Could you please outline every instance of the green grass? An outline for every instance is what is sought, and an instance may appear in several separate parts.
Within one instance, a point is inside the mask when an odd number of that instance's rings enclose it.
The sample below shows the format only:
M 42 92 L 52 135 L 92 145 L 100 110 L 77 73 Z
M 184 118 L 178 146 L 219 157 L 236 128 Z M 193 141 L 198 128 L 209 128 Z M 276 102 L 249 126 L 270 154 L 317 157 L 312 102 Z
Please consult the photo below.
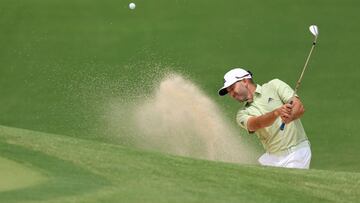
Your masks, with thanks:
M 11 190 L 0 191 L 0 197 L 1 201 L 6 202 L 35 201 L 46 201 L 50 199 L 55 199 L 66 196 L 72 196 L 85 193 L 86 192 L 92 192 L 99 188 L 108 185 L 110 182 L 86 170 L 81 166 L 75 165 L 69 161 L 50 155 L 45 151 L 36 150 L 36 146 L 29 148 L 20 144 L 11 143 L 16 140 L 17 134 L 19 135 L 26 136 L 36 142 L 41 143 L 40 137 L 33 136 L 39 133 L 33 132 L 26 132 L 20 130 L 8 128 L 2 128 L 1 130 L 0 153 L 2 157 L 18 162 L 17 166 L 12 168 L 13 171 L 19 168 L 32 167 L 23 177 L 19 177 L 20 174 L 15 171 L 8 178 L 6 173 L 1 173 L 1 179 L 12 178 L 11 183 L 7 185 L 10 186 L 17 184 L 17 188 L 11 188 Z M 35 174 L 41 177 L 36 177 L 41 181 L 33 182 L 31 186 L 28 182 L 27 184 L 28 178 L 25 175 Z M 48 150 L 50 149 L 52 142 L 47 143 Z M 27 178 L 14 183 L 18 179 L 16 178 Z M 8 141 L 8 136 L 15 138 L 15 140 L 9 139 Z
M 0 157 L 10 161 L 0 162 L 10 168 L 22 168 L 45 177 L 47 181 L 27 187 L 25 183 L 18 184 L 24 188 L 0 192 L 0 202 L 117 202 L 122 199 L 131 202 L 192 202 L 206 201 L 285 202 L 327 201 L 350 202 L 359 197 L 359 167 L 360 143 L 357 102 L 360 98 L 356 92 L 359 88 L 358 77 L 360 73 L 358 51 L 360 28 L 359 2 L 354 0 L 301 0 L 296 2 L 281 0 L 268 1 L 238 0 L 215 1 L 195 0 L 156 1 L 134 0 L 137 5 L 135 10 L 128 9 L 129 1 L 121 0 L 100 1 L 96 0 L 2 0 L 0 8 L 0 125 L 9 127 L 1 127 L 0 138 Z M 255 81 L 261 84 L 275 78 L 279 78 L 292 85 L 297 79 L 311 45 L 312 37 L 307 29 L 310 24 L 317 24 L 321 32 L 299 93 L 307 110 L 302 120 L 312 145 L 312 171 L 287 170 L 228 164 L 189 159 L 136 150 L 127 141 L 114 137 L 131 136 L 114 134 L 108 123 L 109 102 L 147 95 L 152 91 L 153 83 L 166 71 L 180 72 L 196 83 L 221 109 L 231 120 L 234 116 L 240 105 L 229 98 L 219 98 L 216 92 L 221 85 L 223 74 L 233 66 L 247 67 L 254 73 Z M 255 139 L 245 135 L 245 140 Z
M 148 94 L 152 87 L 149 81 L 153 79 L 165 69 L 184 73 L 199 85 L 219 105 L 229 118 L 233 118 L 239 107 L 237 103 L 227 98 L 220 98 L 215 94 L 222 82 L 223 74 L 232 66 L 244 66 L 252 70 L 258 83 L 262 83 L 277 77 L 292 85 L 296 81 L 311 45 L 312 37 L 308 30 L 309 25 L 315 23 L 319 25 L 320 33 L 317 47 L 313 55 L 299 92 L 307 112 L 302 120 L 313 146 L 313 167 L 320 169 L 358 171 L 360 163 L 355 161 L 360 152 L 356 108 L 359 95 L 353 93 L 359 86 L 357 79 L 360 63 L 356 56 L 359 30 L 356 22 L 360 17 L 356 9 L 359 2 L 352 0 L 339 2 L 334 0 L 329 1 L 321 0 L 315 2 L 308 0 L 293 2 L 281 0 L 271 1 L 240 1 L 230 0 L 223 3 L 212 1 L 192 1 L 180 0 L 172 2 L 162 0 L 154 1 L 138 1 L 136 10 L 128 10 L 128 1 L 121 0 L 104 2 L 95 0 L 57 1 L 36 0 L 28 1 L 22 0 L 18 1 L 2 0 L 0 16 L 0 43 L 3 47 L 0 51 L 0 88 L 2 95 L 0 110 L 0 123 L 4 125 L 95 140 L 108 141 L 109 133 L 104 112 L 108 110 L 106 105 L 109 100 L 136 95 Z
M 133 149 L 111 144 L 99 143 L 95 141 L 88 141 L 59 135 L 42 133 L 0 126 L 0 152 L 3 156 L 21 163 L 29 165 L 48 177 L 48 181 L 36 186 L 7 192 L 0 192 L 0 202 L 26 202 L 31 200 L 38 202 L 244 202 L 355 202 L 359 197 L 360 173 L 326 171 L 322 170 L 298 170 L 270 168 L 246 165 L 240 165 L 192 159 Z

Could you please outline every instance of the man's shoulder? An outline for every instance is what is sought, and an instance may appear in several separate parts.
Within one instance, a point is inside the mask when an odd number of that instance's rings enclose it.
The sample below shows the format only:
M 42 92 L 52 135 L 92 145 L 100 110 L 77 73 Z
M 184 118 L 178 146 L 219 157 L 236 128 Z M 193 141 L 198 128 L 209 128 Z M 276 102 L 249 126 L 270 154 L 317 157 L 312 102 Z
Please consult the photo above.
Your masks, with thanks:
M 262 86 L 265 88 L 273 88 L 275 89 L 279 87 L 279 86 L 288 85 L 285 82 L 277 78 L 276 78 L 274 79 L 273 79 L 268 82 L 263 84 Z
M 249 114 L 248 109 L 250 106 L 251 105 L 246 105 L 244 106 L 238 110 L 237 115 L 239 116 L 240 115 L 244 115 Z
M 284 83 L 286 83 L 281 80 L 277 78 L 273 79 L 262 85 L 275 85 Z

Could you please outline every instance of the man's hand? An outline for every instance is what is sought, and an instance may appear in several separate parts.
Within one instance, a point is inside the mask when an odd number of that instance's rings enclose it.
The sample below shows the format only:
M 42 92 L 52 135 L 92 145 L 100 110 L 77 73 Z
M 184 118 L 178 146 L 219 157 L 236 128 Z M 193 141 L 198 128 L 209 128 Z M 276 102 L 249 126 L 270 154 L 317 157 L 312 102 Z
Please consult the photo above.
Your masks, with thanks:
M 305 111 L 305 110 L 299 98 L 298 97 L 294 97 L 290 105 L 290 103 L 285 104 L 278 109 L 279 114 L 283 122 L 286 124 L 290 123 L 292 121 L 297 119 L 301 117 Z
M 293 109 L 293 105 L 288 103 L 286 104 L 285 104 L 279 108 L 280 116 L 281 120 L 286 124 L 287 124 L 293 120 L 293 116 L 292 113 Z

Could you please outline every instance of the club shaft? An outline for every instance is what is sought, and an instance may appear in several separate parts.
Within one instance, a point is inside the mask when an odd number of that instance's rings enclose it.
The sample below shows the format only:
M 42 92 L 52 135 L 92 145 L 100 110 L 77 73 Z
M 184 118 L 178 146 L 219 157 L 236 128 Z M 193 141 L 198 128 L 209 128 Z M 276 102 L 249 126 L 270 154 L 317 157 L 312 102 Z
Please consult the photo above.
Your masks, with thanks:
M 300 76 L 297 82 L 295 87 L 293 96 L 295 96 L 300 85 L 304 74 L 308 64 L 309 60 L 314 49 L 316 44 L 316 41 L 314 41 L 308 56 L 307 57 L 305 64 L 303 68 Z
M 292 104 L 292 101 L 294 97 L 295 97 L 299 87 L 300 87 L 301 82 L 306 69 L 310 58 L 312 53 L 314 49 L 316 44 L 317 36 L 316 36 L 309 53 L 308 55 L 305 63 L 300 76 L 296 84 L 293 95 L 289 103 Z M 285 123 L 282 123 L 280 127 L 280 130 L 284 130 L 285 126 Z

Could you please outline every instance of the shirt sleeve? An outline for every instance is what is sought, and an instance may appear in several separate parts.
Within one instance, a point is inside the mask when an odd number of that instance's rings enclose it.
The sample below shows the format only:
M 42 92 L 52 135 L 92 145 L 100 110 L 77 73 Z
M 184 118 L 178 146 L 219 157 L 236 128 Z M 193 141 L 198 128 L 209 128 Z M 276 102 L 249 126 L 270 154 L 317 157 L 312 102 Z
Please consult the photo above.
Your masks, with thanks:
M 293 95 L 294 91 L 289 85 L 282 81 L 278 79 L 274 79 L 272 82 L 278 95 L 282 101 L 284 103 L 288 103 L 291 99 Z M 297 96 L 296 94 L 295 96 Z
M 249 132 L 247 128 L 247 124 L 248 120 L 251 116 L 249 114 L 246 110 L 240 110 L 237 114 L 236 119 L 237 123 L 243 128 L 247 131 Z

